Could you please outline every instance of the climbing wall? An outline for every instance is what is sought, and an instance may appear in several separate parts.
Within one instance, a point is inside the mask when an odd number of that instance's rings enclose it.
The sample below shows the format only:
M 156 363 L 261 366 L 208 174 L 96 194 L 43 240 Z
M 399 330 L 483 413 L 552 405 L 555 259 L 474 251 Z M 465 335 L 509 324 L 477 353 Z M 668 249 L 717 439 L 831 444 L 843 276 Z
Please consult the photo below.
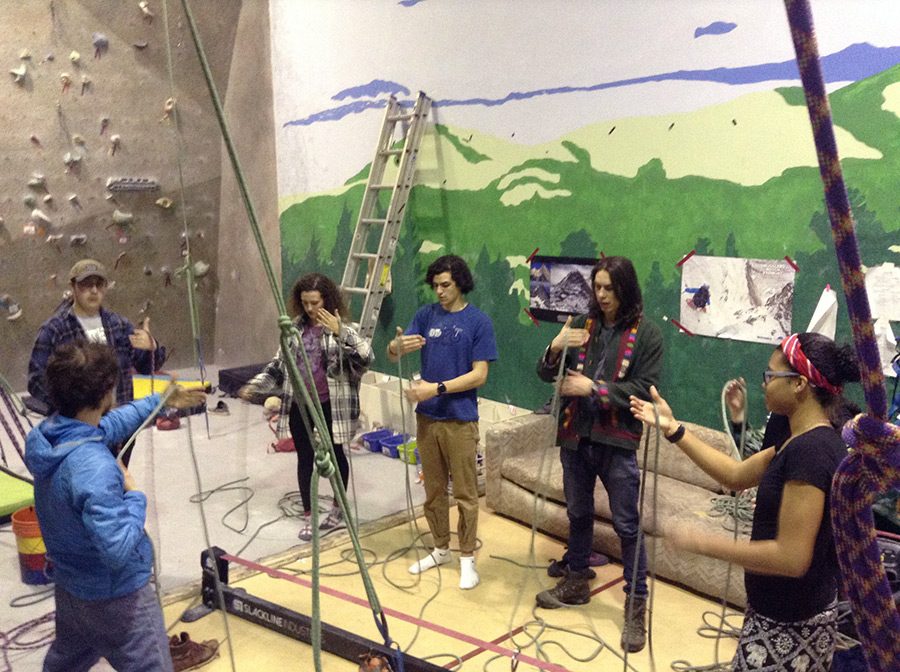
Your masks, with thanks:
M 168 24 L 173 63 L 174 90 L 167 66 L 165 25 L 162 2 L 28 0 L 6 4 L 0 18 L 0 64 L 4 69 L 0 97 L 0 370 L 17 390 L 24 390 L 27 362 L 37 329 L 63 299 L 68 287 L 67 271 L 79 258 L 93 257 L 107 265 L 113 281 L 104 305 L 136 322 L 150 316 L 152 333 L 170 349 L 169 368 L 195 364 L 187 300 L 185 248 L 188 241 L 195 270 L 199 323 L 207 362 L 213 347 L 218 268 L 221 179 L 221 137 L 179 2 L 169 2 Z M 196 16 L 221 95 L 225 95 L 241 1 L 229 0 L 196 4 Z

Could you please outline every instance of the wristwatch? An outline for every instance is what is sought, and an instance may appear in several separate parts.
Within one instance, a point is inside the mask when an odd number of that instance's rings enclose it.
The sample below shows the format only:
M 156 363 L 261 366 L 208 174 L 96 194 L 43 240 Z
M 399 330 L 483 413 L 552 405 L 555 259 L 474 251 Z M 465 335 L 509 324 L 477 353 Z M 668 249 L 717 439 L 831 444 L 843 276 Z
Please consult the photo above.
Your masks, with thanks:
M 437 395 L 440 396 L 446 393 L 448 391 L 444 382 L 438 382 L 437 387 Z

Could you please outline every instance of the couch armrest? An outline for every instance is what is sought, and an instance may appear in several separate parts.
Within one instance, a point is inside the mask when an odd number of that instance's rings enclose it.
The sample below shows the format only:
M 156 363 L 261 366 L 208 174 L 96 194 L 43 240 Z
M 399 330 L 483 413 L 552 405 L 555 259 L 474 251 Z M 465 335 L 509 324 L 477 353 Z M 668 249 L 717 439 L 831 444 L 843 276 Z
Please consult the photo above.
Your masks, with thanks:
M 486 502 L 490 507 L 499 495 L 500 480 L 504 460 L 519 454 L 533 451 L 541 446 L 551 450 L 556 444 L 556 426 L 553 415 L 529 413 L 521 416 L 517 416 L 492 424 L 486 433 L 485 447 L 486 495 Z

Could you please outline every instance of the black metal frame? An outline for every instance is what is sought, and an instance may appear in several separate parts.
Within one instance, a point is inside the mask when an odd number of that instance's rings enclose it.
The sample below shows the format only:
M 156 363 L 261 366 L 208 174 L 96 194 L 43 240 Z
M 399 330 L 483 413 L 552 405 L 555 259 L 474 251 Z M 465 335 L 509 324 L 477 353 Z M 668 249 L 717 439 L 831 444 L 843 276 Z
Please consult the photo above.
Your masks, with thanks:
M 241 618 L 310 645 L 312 618 L 255 596 L 240 588 L 233 587 L 228 584 L 228 562 L 225 551 L 217 547 L 212 547 L 215 563 L 227 613 Z M 380 654 L 393 662 L 396 651 L 381 644 L 322 622 L 321 629 L 321 649 L 349 661 L 359 662 L 367 653 Z M 220 607 L 213 570 L 213 563 L 209 561 L 209 552 L 205 550 L 201 553 L 202 579 L 201 594 L 204 605 L 212 611 Z M 445 668 L 403 653 L 404 671 L 409 672 L 446 672 Z

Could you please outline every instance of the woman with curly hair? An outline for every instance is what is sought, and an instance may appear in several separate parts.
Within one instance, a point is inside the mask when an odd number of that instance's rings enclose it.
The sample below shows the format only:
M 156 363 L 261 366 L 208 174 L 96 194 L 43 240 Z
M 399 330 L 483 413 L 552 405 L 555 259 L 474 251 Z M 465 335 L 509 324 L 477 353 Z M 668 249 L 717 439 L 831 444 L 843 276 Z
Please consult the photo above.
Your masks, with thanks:
M 331 435 L 338 467 L 345 489 L 349 478 L 349 465 L 343 448 L 353 437 L 354 425 L 360 414 L 359 397 L 360 379 L 375 358 L 369 343 L 341 319 L 348 314 L 339 287 L 329 278 L 319 273 L 310 273 L 298 278 L 291 292 L 291 306 L 300 339 L 292 339 L 287 356 L 295 359 L 311 398 L 318 397 Z M 264 394 L 284 394 L 289 408 L 289 426 L 298 457 L 298 483 L 304 510 L 303 522 L 298 537 L 303 541 L 311 541 L 311 483 L 314 465 L 314 446 L 309 431 L 313 425 L 302 402 L 295 398 L 301 393 L 293 390 L 284 359 L 286 353 L 280 348 L 271 362 L 239 391 L 240 398 L 250 400 Z M 331 510 L 320 526 L 320 530 L 332 530 L 343 524 L 343 515 L 335 500 Z M 309 361 L 309 371 L 305 363 L 301 347 Z

